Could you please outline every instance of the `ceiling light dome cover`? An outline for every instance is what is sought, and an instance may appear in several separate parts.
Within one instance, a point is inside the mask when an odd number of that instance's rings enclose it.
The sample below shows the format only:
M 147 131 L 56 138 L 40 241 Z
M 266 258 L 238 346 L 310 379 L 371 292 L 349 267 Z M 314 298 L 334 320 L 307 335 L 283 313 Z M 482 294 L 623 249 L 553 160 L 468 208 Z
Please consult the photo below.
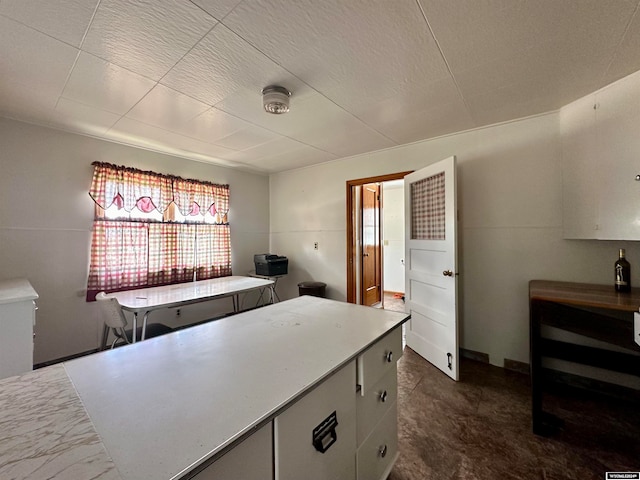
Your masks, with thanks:
M 279 86 L 269 86 L 262 89 L 263 105 L 266 112 L 274 114 L 281 114 L 289 112 L 289 98 L 292 94 L 286 88 Z

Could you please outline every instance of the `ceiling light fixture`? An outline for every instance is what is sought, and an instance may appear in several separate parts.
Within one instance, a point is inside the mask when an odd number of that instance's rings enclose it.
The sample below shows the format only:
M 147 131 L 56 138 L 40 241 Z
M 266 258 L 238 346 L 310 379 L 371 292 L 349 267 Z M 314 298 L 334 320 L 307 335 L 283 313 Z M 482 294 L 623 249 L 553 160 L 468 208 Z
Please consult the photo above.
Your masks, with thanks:
M 289 112 L 289 98 L 292 94 L 285 87 L 272 85 L 274 86 L 269 86 L 262 89 L 263 105 L 266 112 L 274 114 L 281 114 Z

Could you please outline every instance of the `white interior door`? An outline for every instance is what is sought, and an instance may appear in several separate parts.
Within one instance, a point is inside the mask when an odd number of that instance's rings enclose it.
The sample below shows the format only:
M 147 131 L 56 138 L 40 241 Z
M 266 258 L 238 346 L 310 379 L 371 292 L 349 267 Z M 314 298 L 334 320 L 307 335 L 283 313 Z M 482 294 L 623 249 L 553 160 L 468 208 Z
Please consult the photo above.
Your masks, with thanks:
M 412 318 L 407 324 L 406 339 L 407 345 L 453 379 L 458 381 L 458 351 L 457 290 L 458 286 L 457 263 L 456 161 L 454 156 L 405 176 L 405 308 Z

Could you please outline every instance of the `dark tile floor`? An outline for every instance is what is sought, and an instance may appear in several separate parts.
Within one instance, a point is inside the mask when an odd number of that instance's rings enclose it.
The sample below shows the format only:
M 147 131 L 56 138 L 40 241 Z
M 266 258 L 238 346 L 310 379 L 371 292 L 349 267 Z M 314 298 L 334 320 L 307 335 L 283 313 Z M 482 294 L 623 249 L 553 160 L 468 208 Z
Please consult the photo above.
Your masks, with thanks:
M 574 390 L 544 394 L 544 409 L 562 418 L 566 424 L 559 433 L 549 438 L 535 436 L 531 431 L 529 377 L 525 375 L 462 358 L 459 382 L 454 382 L 407 347 L 398 365 L 399 391 L 399 458 L 388 480 L 463 480 L 525 479 L 548 480 L 573 479 L 604 479 L 607 471 L 640 471 L 640 405 Z

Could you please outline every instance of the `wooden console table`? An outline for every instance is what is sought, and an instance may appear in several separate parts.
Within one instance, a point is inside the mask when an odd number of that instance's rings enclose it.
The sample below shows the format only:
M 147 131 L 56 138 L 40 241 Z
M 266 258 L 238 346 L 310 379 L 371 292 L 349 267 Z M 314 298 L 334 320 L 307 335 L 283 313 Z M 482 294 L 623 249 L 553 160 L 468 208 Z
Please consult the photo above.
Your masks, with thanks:
M 630 293 L 617 293 L 612 285 L 600 285 L 539 280 L 531 280 L 529 286 L 530 318 L 530 356 L 533 433 L 540 435 L 550 435 L 562 424 L 561 420 L 543 411 L 542 366 L 542 357 L 549 357 L 633 375 L 640 376 L 640 356 L 544 338 L 541 333 L 542 324 L 632 350 L 640 351 L 640 347 L 634 342 L 633 323 L 633 313 L 640 309 L 640 288 L 633 288 Z

